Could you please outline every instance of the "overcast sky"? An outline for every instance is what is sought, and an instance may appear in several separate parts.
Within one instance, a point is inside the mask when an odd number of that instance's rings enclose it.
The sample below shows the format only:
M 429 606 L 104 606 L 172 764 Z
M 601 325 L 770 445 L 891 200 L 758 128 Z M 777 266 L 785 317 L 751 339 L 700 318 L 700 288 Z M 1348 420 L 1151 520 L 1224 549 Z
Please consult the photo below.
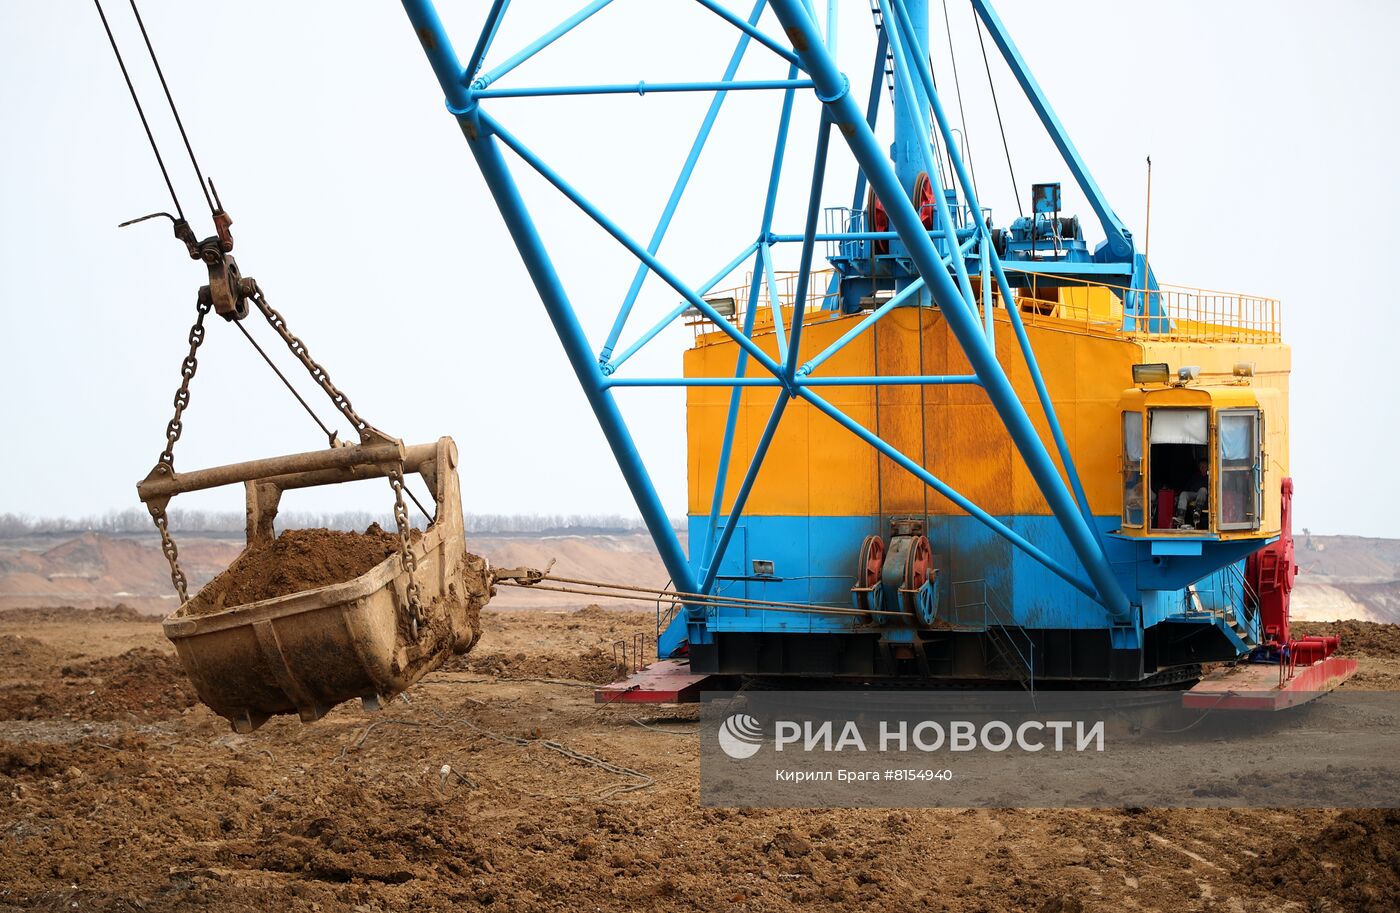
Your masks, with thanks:
M 634 512 L 628 493 L 398 3 L 157 2 L 141 7 L 199 156 L 235 221 L 236 256 L 368 420 L 412 442 L 451 433 L 463 449 L 465 509 L 476 512 Z M 1144 238 L 1144 157 L 1153 158 L 1152 264 L 1161 280 L 1282 298 L 1286 339 L 1293 345 L 1292 455 L 1297 525 L 1318 532 L 1400 537 L 1394 362 L 1400 319 L 1382 269 L 1395 254 L 1398 7 L 1388 2 L 1001 2 L 997 6 L 1117 212 Z M 0 510 L 43 515 L 96 513 L 136 505 L 134 487 L 159 454 L 202 272 L 159 221 L 117 231 L 117 222 L 171 206 L 91 3 L 81 0 L 4 0 L 0 15 L 0 295 L 4 332 Z M 657 94 L 584 100 L 496 100 L 489 109 L 637 236 L 648 237 L 708 99 Z M 719 78 L 735 32 L 693 2 L 620 0 L 507 78 L 511 85 Z M 732 95 L 662 255 L 683 277 L 698 283 L 754 238 L 780 97 L 772 92 Z M 319 447 L 324 439 L 231 326 L 212 321 L 176 463 L 188 468 Z M 626 254 L 538 181 L 521 173 L 523 186 L 596 349 L 633 271 Z M 971 149 L 983 202 L 1003 225 L 1016 213 L 968 3 L 948 0 Z M 620 395 L 671 514 L 685 512 L 684 414 L 679 392 L 622 391 Z M 1019 187 L 1060 179 L 1095 244 L 1103 234 L 989 43 Z M 105 2 L 197 233 L 211 230 L 200 196 L 124 0 Z M 776 230 L 800 231 L 818 103 L 802 94 Z M 495 46 L 497 62 L 583 3 L 516 0 Z M 874 43 L 867 2 L 842 4 L 840 62 L 863 96 Z M 289 507 L 387 507 L 385 485 L 363 483 L 348 490 L 295 493 Z M 677 374 L 689 333 L 677 327 L 636 358 L 636 373 Z M 465 56 L 488 0 L 444 0 L 440 8 Z M 676 303 L 675 294 L 649 281 L 624 341 Z M 934 0 L 933 55 L 946 102 L 957 117 L 941 6 Z M 853 167 L 843 147 L 832 161 L 827 204 L 848 206 Z M 786 64 L 756 46 L 740 75 L 782 78 Z M 187 506 L 241 507 L 241 491 L 184 497 Z

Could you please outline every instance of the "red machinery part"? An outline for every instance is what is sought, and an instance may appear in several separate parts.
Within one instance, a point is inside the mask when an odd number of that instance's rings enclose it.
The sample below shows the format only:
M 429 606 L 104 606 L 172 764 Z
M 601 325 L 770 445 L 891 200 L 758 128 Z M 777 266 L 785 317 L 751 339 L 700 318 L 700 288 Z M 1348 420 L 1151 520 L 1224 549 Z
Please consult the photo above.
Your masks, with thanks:
M 926 229 L 932 230 L 936 208 L 933 187 L 927 172 L 920 172 L 916 178 L 913 195 L 913 201 L 920 214 L 921 221 Z
M 868 225 L 867 230 L 873 232 L 885 232 L 889 231 L 888 215 L 873 188 L 869 191 L 867 201 Z M 886 240 L 874 240 L 872 244 L 873 253 L 879 255 L 888 253 L 890 243 Z
M 1311 635 L 1290 642 L 1290 654 L 1292 662 L 1297 665 L 1310 665 L 1328 657 L 1340 647 L 1340 636 L 1327 636 Z
M 905 567 L 904 580 L 904 590 L 918 590 L 930 578 L 932 566 L 932 554 L 930 541 L 926 536 L 920 535 L 916 539 L 909 553 Z
M 926 229 L 932 229 L 936 204 L 932 182 L 926 172 L 920 172 L 916 179 L 912 199 L 920 214 L 921 221 Z M 881 233 L 890 231 L 888 215 L 882 203 L 872 188 L 867 197 L 868 231 Z M 873 244 L 873 252 L 878 255 L 888 253 L 890 243 L 886 240 L 875 240 Z
M 1297 568 L 1294 558 L 1294 541 L 1292 533 L 1291 506 L 1293 487 L 1291 477 L 1282 480 L 1280 536 L 1276 541 L 1252 554 L 1246 559 L 1245 578 L 1258 597 L 1260 620 L 1260 634 L 1264 641 L 1285 644 L 1290 643 L 1289 617 L 1290 595 Z
M 1172 529 L 1174 526 L 1175 506 L 1177 498 L 1177 491 L 1165 487 L 1157 492 L 1155 519 L 1153 525 L 1153 529 Z
M 1291 478 L 1284 478 L 1281 489 L 1281 518 L 1280 537 L 1275 541 L 1246 558 L 1245 578 L 1258 596 L 1261 635 L 1265 643 L 1287 645 L 1290 665 L 1307 666 L 1324 660 L 1340 648 L 1340 637 L 1311 635 L 1295 640 L 1290 637 L 1290 608 L 1291 592 L 1298 568 L 1295 561 L 1295 547 L 1292 531 L 1292 504 L 1293 484 Z
M 881 537 L 877 535 L 870 535 L 865 538 L 861 547 L 857 573 L 857 585 L 861 587 L 870 587 L 876 585 L 880 582 L 886 554 L 885 546 Z

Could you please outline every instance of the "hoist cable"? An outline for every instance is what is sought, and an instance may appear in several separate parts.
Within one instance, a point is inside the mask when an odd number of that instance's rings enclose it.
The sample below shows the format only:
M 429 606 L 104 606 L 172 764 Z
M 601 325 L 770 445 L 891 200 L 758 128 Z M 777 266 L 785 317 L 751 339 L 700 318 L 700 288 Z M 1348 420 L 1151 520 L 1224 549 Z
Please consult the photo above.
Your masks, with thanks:
M 405 482 L 403 490 L 418 508 L 428 525 L 436 522 L 436 513 L 429 513 Z
M 956 55 L 951 34 L 951 27 L 948 9 L 947 0 L 942 0 L 942 6 L 945 23 L 945 32 L 949 48 L 950 56 L 959 108 L 959 117 L 962 130 L 963 141 L 967 154 L 967 160 L 973 186 L 972 190 L 974 195 L 980 199 L 980 194 L 977 189 L 975 166 L 966 121 L 965 108 L 961 91 L 958 67 L 956 63 Z M 974 218 L 980 222 L 980 214 L 974 214 Z
M 1013 194 L 1020 216 L 1024 218 L 1024 212 L 1019 195 L 1019 186 L 1014 174 L 1014 169 L 1000 110 L 996 91 L 989 64 L 981 22 L 974 10 L 974 21 L 976 25 L 984 64 L 1000 131 L 1009 172 L 1013 187 Z
M 244 326 L 242 321 L 234 320 L 234 324 L 301 405 L 326 436 L 330 439 L 334 438 L 334 432 L 324 423 L 290 382 Z
M 136 4 L 136 0 L 129 0 L 130 5 L 177 126 L 211 213 L 217 212 L 217 207 L 211 198 L 208 184 L 198 163 L 172 95 Z
M 940 188 L 952 185 L 952 180 L 945 171 L 943 148 L 946 144 L 940 143 L 940 138 L 937 132 L 933 131 L 932 126 L 935 121 L 935 113 L 930 102 L 928 114 L 932 146 L 935 156 L 939 173 Z M 937 84 L 931 52 L 927 57 L 931 80 L 935 92 L 937 92 Z M 949 163 L 948 172 L 952 170 Z M 949 159 L 951 164 L 951 155 Z
M 304 398 L 249 332 L 241 321 L 233 321 L 234 324 L 317 425 L 329 440 L 334 440 L 335 434 L 320 418 Z M 412 491 L 405 484 L 404 491 L 418 508 L 425 519 L 430 524 L 436 520 L 436 513 L 428 511 Z
M 180 220 L 184 222 L 184 214 L 179 200 L 139 99 L 100 1 L 93 0 L 131 96 L 156 159 Z

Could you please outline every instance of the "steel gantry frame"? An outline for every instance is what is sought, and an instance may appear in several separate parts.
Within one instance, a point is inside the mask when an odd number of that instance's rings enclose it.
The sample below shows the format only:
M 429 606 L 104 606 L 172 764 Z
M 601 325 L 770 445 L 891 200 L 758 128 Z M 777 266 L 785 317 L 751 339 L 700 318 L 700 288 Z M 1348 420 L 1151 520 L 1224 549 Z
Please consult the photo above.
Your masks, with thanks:
M 757 0 L 746 18 L 713 0 L 692 0 L 738 30 L 738 39 L 720 80 L 689 82 L 500 87 L 498 81 L 612 2 L 594 0 L 492 69 L 481 72 L 510 0 L 494 0 L 468 62 L 463 66 L 431 0 L 403 0 L 403 5 L 496 203 L 677 590 L 710 594 L 728 545 L 786 409 L 794 399 L 808 403 L 1102 606 L 1115 626 L 1134 626 L 1134 613 L 1110 565 L 1017 306 L 1004 307 L 1051 435 L 1055 456 L 1046 448 L 996 356 L 991 291 L 994 281 L 1004 304 L 1015 300 L 934 82 L 929 55 L 914 23 L 927 20 L 927 0 L 877 0 L 881 16 L 870 96 L 862 108 L 835 61 L 835 0 L 829 0 L 824 35 L 810 0 Z M 713 95 L 654 231 L 645 245 L 624 230 L 482 106 L 487 99 L 684 92 Z M 821 396 L 821 387 L 970 384 L 984 389 L 1082 566 L 1067 567 Z M 732 91 L 777 91 L 783 94 L 764 207 L 756 235 L 716 273 L 697 285 L 688 284 L 656 256 L 726 98 Z M 709 534 L 692 569 L 613 394 L 622 387 L 732 387 L 710 514 Z M 638 259 L 639 265 L 602 346 L 594 351 L 506 162 L 505 149 L 538 174 Z M 810 270 L 817 242 L 871 240 L 900 244 L 918 276 L 823 351 L 803 361 L 801 351 Z M 814 376 L 820 365 L 898 307 L 919 304 L 925 294 L 939 308 L 972 367 L 973 374 L 924 376 Z M 692 308 L 738 346 L 732 377 L 622 377 L 617 372 L 629 359 Z M 954 201 L 960 212 L 975 214 L 961 230 L 941 186 L 934 195 L 935 228 L 927 229 L 874 131 L 887 49 L 905 110 L 896 112 L 896 141 L 913 142 L 926 172 L 941 184 L 938 153 L 952 166 Z M 808 90 L 824 106 L 815 146 L 805 226 L 801 234 L 774 234 L 772 225 L 795 103 Z M 837 129 L 859 165 L 854 208 L 858 208 L 867 182 L 887 210 L 891 231 L 817 231 L 832 128 Z M 1111 212 L 986 0 L 972 2 L 1026 90 L 1100 216 Z M 727 512 L 722 508 L 744 387 L 776 387 L 777 399 Z M 618 347 L 647 275 L 653 274 L 684 299 L 619 352 Z M 704 299 L 707 293 L 752 257 L 753 268 L 743 326 L 735 326 Z M 785 325 L 774 281 L 774 246 L 800 243 L 800 264 L 790 325 Z M 787 65 L 786 79 L 740 80 L 735 77 L 749 47 L 757 42 Z M 770 356 L 752 340 L 761 286 L 767 284 L 778 356 Z M 781 41 L 759 26 L 766 8 L 774 12 L 788 40 Z M 981 301 L 975 296 L 968 265 L 974 261 L 981 274 Z M 1132 246 L 1125 228 L 1109 243 Z M 762 371 L 750 377 L 750 361 Z

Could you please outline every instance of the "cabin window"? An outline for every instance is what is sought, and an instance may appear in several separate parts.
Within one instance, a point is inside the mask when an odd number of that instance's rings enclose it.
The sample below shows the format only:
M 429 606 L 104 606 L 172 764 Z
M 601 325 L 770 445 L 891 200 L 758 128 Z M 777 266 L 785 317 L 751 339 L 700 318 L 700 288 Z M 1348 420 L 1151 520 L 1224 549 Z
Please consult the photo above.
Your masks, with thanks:
M 1218 431 L 1219 529 L 1258 529 L 1260 525 L 1259 507 L 1260 473 L 1260 413 L 1256 410 L 1232 410 L 1219 412 Z
M 1123 412 L 1122 417 L 1123 449 L 1123 522 L 1125 526 L 1141 527 L 1143 523 L 1145 499 L 1144 495 L 1145 483 L 1142 464 L 1143 452 L 1143 415 L 1139 412 Z
M 1209 438 L 1209 415 L 1207 409 L 1159 408 L 1149 412 L 1149 488 L 1152 493 L 1151 512 L 1153 529 L 1200 530 L 1210 529 Z

